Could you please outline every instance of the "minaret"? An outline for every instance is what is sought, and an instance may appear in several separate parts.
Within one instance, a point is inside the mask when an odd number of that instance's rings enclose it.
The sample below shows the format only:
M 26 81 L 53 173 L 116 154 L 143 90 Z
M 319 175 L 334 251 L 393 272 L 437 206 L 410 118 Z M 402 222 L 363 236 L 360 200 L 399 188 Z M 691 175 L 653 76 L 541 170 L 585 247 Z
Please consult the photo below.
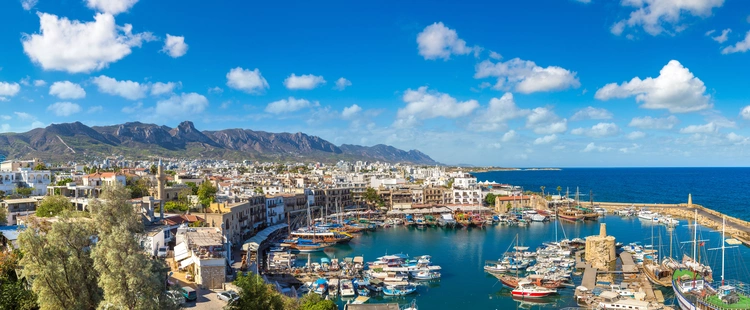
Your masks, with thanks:
M 157 170 L 157 196 L 156 198 L 160 200 L 160 219 L 163 219 L 164 209 L 164 193 L 165 189 L 166 177 L 164 173 L 161 159 L 159 159 Z

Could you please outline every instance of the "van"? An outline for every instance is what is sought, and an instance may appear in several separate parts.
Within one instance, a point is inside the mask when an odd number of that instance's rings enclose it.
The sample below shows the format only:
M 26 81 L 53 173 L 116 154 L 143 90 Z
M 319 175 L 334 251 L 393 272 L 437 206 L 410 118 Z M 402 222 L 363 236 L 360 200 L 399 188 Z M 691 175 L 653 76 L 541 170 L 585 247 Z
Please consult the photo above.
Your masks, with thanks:
M 181 288 L 182 295 L 184 296 L 186 301 L 193 301 L 197 300 L 197 292 L 193 288 L 185 286 Z
M 163 258 L 167 257 L 168 249 L 168 248 L 164 246 L 165 247 L 159 247 L 157 253 L 157 257 L 162 258 Z

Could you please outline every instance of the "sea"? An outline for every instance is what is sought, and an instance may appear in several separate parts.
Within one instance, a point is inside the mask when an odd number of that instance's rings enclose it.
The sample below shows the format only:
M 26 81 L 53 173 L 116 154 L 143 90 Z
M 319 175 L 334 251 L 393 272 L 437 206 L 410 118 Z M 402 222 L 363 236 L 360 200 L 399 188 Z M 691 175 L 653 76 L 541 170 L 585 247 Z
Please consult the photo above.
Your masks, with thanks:
M 662 257 L 670 254 L 669 239 L 673 237 L 671 251 L 673 257 L 680 258 L 683 253 L 691 253 L 693 233 L 689 219 L 680 219 L 680 225 L 669 231 L 665 226 L 642 221 L 637 218 L 609 215 L 599 220 L 575 223 L 562 222 L 532 223 L 527 227 L 509 226 L 491 226 L 483 228 L 446 229 L 437 227 L 422 229 L 407 227 L 379 228 L 375 231 L 358 234 L 349 244 L 338 245 L 310 255 L 300 254 L 297 263 L 303 266 L 308 260 L 319 261 L 321 257 L 336 258 L 363 256 L 366 262 L 387 254 L 402 253 L 410 256 L 431 255 L 433 263 L 442 266 L 442 279 L 419 283 L 417 293 L 404 297 L 374 297 L 367 303 L 395 303 L 404 308 L 414 301 L 420 310 L 433 309 L 556 309 L 575 306 L 572 287 L 561 289 L 559 295 L 541 300 L 518 300 L 511 297 L 509 289 L 504 287 L 495 277 L 483 272 L 485 260 L 497 260 L 513 245 L 516 237 L 521 245 L 529 246 L 532 250 L 546 242 L 566 238 L 584 237 L 599 233 L 600 223 L 606 223 L 608 234 L 616 237 L 617 242 L 649 244 L 660 250 Z M 743 193 L 750 191 L 749 168 L 636 168 L 596 169 L 580 168 L 555 171 L 506 171 L 475 174 L 480 181 L 486 180 L 522 186 L 538 192 L 541 185 L 554 192 L 557 186 L 574 190 L 577 186 L 581 192 L 593 191 L 596 201 L 674 203 L 687 202 L 687 193 L 692 193 L 694 202 L 746 220 L 749 214 Z M 750 283 L 750 273 L 747 266 L 750 261 L 750 249 L 744 246 L 726 249 L 725 277 Z M 702 259 L 713 267 L 716 281 L 720 279 L 721 251 L 713 249 L 721 246 L 721 233 L 701 226 L 698 230 L 700 240 L 706 240 L 699 250 Z M 671 289 L 662 288 L 667 304 L 676 304 Z M 335 299 L 341 310 L 351 300 Z M 573 282 L 580 285 L 580 275 L 573 275 Z

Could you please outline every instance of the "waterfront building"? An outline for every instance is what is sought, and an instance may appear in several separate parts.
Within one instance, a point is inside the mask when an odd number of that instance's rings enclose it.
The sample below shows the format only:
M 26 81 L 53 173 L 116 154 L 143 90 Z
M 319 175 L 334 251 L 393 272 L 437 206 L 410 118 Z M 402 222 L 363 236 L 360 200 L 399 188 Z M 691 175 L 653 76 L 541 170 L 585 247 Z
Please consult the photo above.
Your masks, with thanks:
M 223 284 L 226 280 L 226 267 L 231 257 L 231 248 L 220 228 L 212 227 L 205 227 L 193 228 L 184 226 L 177 229 L 176 244 L 174 251 L 175 262 L 178 264 L 180 269 L 187 269 L 193 272 L 195 283 L 209 289 L 217 289 L 222 288 Z

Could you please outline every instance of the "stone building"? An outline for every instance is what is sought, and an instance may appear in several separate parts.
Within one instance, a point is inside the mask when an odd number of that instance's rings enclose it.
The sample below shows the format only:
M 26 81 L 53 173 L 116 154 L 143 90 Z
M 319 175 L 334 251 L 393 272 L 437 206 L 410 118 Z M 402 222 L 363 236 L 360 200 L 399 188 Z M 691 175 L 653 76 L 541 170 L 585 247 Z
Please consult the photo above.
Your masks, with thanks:
M 609 270 L 612 263 L 616 260 L 615 243 L 615 236 L 607 236 L 606 227 L 606 223 L 600 223 L 600 234 L 586 237 L 585 256 L 586 262 L 592 265 L 592 267 L 602 270 Z
M 181 269 L 186 269 L 194 274 L 195 283 L 203 287 L 210 289 L 220 289 L 226 280 L 226 268 L 231 252 L 224 237 L 219 228 L 209 227 L 189 228 L 191 227 L 181 227 L 177 229 L 176 244 L 174 251 L 175 260 Z

